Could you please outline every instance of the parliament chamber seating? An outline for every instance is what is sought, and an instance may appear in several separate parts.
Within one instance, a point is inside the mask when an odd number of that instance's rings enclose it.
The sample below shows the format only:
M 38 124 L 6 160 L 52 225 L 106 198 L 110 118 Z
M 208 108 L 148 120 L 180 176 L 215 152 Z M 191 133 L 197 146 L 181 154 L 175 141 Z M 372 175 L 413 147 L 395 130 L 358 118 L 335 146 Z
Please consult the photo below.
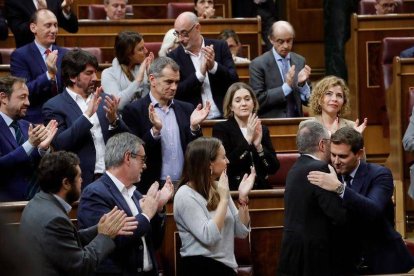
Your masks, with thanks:
M 12 52 L 16 49 L 14 48 L 0 48 L 0 56 L 1 60 L 0 64 L 10 64 L 10 59 Z
M 106 18 L 106 13 L 103 4 L 92 4 L 88 6 L 88 14 L 87 18 L 93 20 L 105 20 Z M 126 8 L 126 18 L 132 18 L 134 14 L 133 13 L 133 9 L 132 5 L 127 5 Z
M 93 55 L 97 58 L 98 63 L 103 63 L 102 52 L 101 48 L 97 47 L 80 47 L 80 49 L 81 49 L 88 52 Z M 77 47 L 65 47 L 70 50 L 79 48 Z
M 148 52 L 153 52 L 155 58 L 159 57 L 158 56 L 158 53 L 161 47 L 162 43 L 163 42 L 146 42 L 144 43 L 146 50 L 147 48 Z
M 285 186 L 286 178 L 289 171 L 300 155 L 299 153 L 278 153 L 277 156 L 278 161 L 279 159 L 280 166 L 278 170 L 275 174 L 269 176 L 268 180 L 271 187 L 274 188 L 284 188 Z
M 371 15 L 369 14 L 375 15 L 376 13 L 375 7 L 376 1 L 377 0 L 361 0 L 360 2 L 359 0 L 358 13 L 358 14 L 363 15 Z M 404 10 L 404 5 L 402 1 L 400 0 L 396 2 L 398 3 L 397 4 L 395 9 L 395 13 L 402 13 Z
M 194 11 L 194 4 L 193 2 L 185 3 L 173 2 L 171 2 L 167 4 L 167 18 L 170 19 L 174 19 L 178 17 L 178 15 L 182 13 L 183 12 L 190 11 L 190 12 Z
M 414 37 L 386 37 L 382 39 L 381 50 L 381 58 L 380 58 L 382 73 L 381 75 L 384 94 L 388 90 L 391 85 L 393 81 L 393 61 L 394 57 L 399 55 L 402 51 L 413 46 L 414 46 Z

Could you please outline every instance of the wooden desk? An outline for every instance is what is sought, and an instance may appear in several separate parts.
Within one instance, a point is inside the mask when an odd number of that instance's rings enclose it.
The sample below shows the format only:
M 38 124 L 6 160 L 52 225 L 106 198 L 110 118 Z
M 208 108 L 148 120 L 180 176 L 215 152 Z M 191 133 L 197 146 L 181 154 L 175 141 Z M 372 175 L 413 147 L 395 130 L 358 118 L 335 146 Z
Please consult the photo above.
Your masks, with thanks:
M 414 86 L 414 59 L 402 59 L 395 57 L 393 61 L 393 82 L 387 93 L 387 108 L 390 120 L 390 154 L 386 164 L 392 171 L 394 179 L 395 187 L 396 215 L 396 228 L 405 238 L 407 229 L 407 213 L 414 214 L 414 202 L 407 194 L 408 188 L 410 183 L 409 166 L 409 162 L 414 161 L 414 154 L 405 152 L 402 145 L 402 138 L 408 125 L 409 119 L 408 115 L 411 113 L 411 110 L 407 110 L 409 105 L 409 88 Z
M 249 205 L 251 221 L 251 251 L 254 264 L 254 269 L 255 275 L 271 276 L 276 274 L 276 269 L 280 252 L 283 228 L 284 210 L 284 189 L 275 189 L 273 190 L 268 190 L 252 191 L 249 197 Z M 175 275 L 175 268 L 176 252 L 180 252 L 175 247 L 175 236 L 177 231 L 173 215 L 173 203 L 171 201 L 167 205 L 166 230 L 162 247 L 159 251 L 165 275 Z M 22 202 L 12 202 L 0 203 L 0 213 L 4 221 L 12 226 L 18 226 L 22 211 L 28 202 L 24 201 Z M 70 217 L 75 220 L 76 218 L 77 205 L 75 205 L 70 214 Z M 234 199 L 237 199 L 237 192 L 231 192 Z

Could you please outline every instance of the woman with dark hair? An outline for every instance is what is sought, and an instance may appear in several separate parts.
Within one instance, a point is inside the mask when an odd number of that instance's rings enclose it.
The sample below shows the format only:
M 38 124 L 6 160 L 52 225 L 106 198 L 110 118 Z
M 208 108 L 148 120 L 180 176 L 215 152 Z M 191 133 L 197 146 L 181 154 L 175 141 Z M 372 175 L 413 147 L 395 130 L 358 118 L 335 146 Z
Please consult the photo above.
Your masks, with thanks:
M 180 249 L 183 276 L 197 275 L 202 276 L 218 275 L 223 276 L 236 275 L 237 264 L 234 253 L 234 237 L 245 238 L 250 231 L 250 219 L 248 207 L 248 195 L 253 185 L 255 177 L 255 171 L 252 167 L 250 175 L 245 175 L 239 185 L 239 206 L 238 210 L 230 196 L 226 169 L 228 162 L 224 148 L 219 139 L 202 137 L 191 142 L 187 147 L 183 172 L 179 188 L 174 199 L 174 217 L 179 233 L 182 245 Z
M 267 180 L 269 174 L 273 174 L 277 171 L 280 165 L 276 157 L 267 127 L 261 124 L 261 120 L 257 116 L 259 104 L 251 87 L 244 83 L 238 82 L 231 85 L 228 89 L 223 102 L 223 108 L 224 116 L 228 121 L 216 123 L 213 127 L 212 135 L 222 141 L 228 155 L 230 162 L 227 172 L 229 177 L 230 189 L 237 190 L 238 185 L 244 174 L 249 172 L 251 166 L 254 166 L 257 174 L 255 188 L 260 189 L 265 189 L 270 187 Z
M 147 71 L 154 58 L 152 51 L 147 57 L 148 51 L 145 47 L 143 37 L 138 33 L 129 31 L 125 31 L 118 34 L 115 40 L 115 45 L 114 45 L 116 57 L 112 60 L 112 66 L 104 70 L 103 71 L 101 77 L 102 86 L 105 93 L 114 95 L 120 98 L 119 109 L 122 111 L 123 107 L 135 99 L 140 98 L 148 94 L 149 90 L 147 75 Z
M 214 0 L 194 0 L 194 13 L 201 19 L 206 19 L 215 18 Z

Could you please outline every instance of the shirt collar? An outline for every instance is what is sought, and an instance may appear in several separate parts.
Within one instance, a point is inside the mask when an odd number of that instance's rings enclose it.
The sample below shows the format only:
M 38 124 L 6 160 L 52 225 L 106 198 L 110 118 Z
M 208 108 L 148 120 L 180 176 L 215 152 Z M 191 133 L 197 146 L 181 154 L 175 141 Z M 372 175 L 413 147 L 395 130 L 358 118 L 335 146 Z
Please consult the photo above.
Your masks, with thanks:
M 151 103 L 155 106 L 153 107 L 158 107 L 162 108 L 161 107 L 159 103 L 155 97 L 153 95 L 151 90 L 149 94 L 151 101 Z M 174 108 L 174 99 L 172 99 L 170 103 L 169 103 L 167 107 L 170 108 Z
M 0 115 L 1 115 L 6 124 L 6 125 L 10 127 L 10 125 L 13 121 L 13 119 L 9 117 L 9 116 L 4 113 L 0 111 Z
M 184 52 L 189 55 L 191 55 L 197 57 L 201 55 L 201 49 L 198 55 L 195 54 L 188 50 L 183 47 L 184 48 Z M 201 48 L 205 47 L 205 44 L 204 39 L 202 36 L 202 41 Z
M 279 61 L 283 59 L 290 60 L 290 53 L 288 53 L 288 55 L 284 58 L 277 53 L 274 47 L 272 47 L 272 52 L 276 60 Z
M 34 42 L 41 54 L 44 55 L 47 48 L 44 47 L 41 45 L 35 40 L 34 41 Z M 48 48 L 51 52 L 52 50 L 53 52 L 53 48 L 51 44 L 49 48 L 48 46 Z
M 353 177 L 352 178 L 352 180 L 355 176 L 358 169 L 360 165 L 361 161 L 359 159 L 358 164 L 354 170 L 350 173 L 349 172 L 349 176 Z
M 64 199 L 59 196 L 55 194 L 52 195 L 58 200 L 58 201 L 62 206 L 67 214 L 71 211 L 72 207 L 69 203 L 67 203 Z
M 136 186 L 134 185 L 130 186 L 132 187 L 127 188 L 121 181 L 108 171 L 106 171 L 106 173 L 111 179 L 114 183 L 117 188 L 121 193 L 123 195 L 128 195 L 131 199 L 133 195 L 135 190 L 136 190 Z
M 69 88 L 70 87 L 66 87 L 66 89 L 71 98 L 76 102 L 78 102 L 78 100 L 83 99 L 83 97 Z M 90 98 L 91 98 L 93 94 L 90 94 L 86 100 L 84 101 L 88 102 Z

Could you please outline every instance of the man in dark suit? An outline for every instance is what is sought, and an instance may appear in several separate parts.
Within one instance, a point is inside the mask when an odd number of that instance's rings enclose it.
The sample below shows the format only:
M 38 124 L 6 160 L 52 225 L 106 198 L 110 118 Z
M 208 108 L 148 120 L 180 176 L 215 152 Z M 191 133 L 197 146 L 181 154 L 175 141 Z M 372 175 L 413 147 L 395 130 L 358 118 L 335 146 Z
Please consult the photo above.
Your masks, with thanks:
M 34 33 L 35 37 L 34 41 L 26 45 L 15 50 L 11 56 L 10 67 L 12 75 L 26 79 L 27 85 L 29 89 L 29 96 L 31 105 L 26 116 L 27 120 L 34 123 L 40 123 L 43 121 L 41 115 L 41 109 L 43 104 L 63 89 L 60 69 L 62 59 L 67 50 L 54 45 L 56 38 L 58 29 L 56 16 L 50 11 L 46 9 L 36 10 L 32 17 L 30 25 L 30 30 Z
M 344 224 L 346 220 L 346 211 L 342 206 L 341 200 L 336 193 L 326 191 L 309 183 L 307 176 L 310 171 L 316 170 L 328 172 L 329 150 L 329 132 L 318 122 L 309 120 L 304 123 L 298 131 L 296 143 L 301 155 L 291 169 L 287 176 L 284 200 L 285 208 L 284 227 L 281 252 L 277 275 L 340 275 L 334 265 L 335 249 L 336 244 L 333 242 L 334 226 Z
M 126 216 L 125 212 L 114 208 L 98 219 L 96 223 L 89 228 L 79 231 L 71 221 L 68 215 L 71 209 L 71 204 L 79 198 L 82 179 L 78 158 L 75 154 L 61 151 L 52 153 L 44 157 L 40 163 L 38 172 L 41 191 L 28 203 L 23 211 L 19 228 L 23 241 L 35 258 L 40 263 L 41 275 L 91 275 L 102 260 L 116 247 L 113 240 L 116 235 L 131 235 L 137 227 L 135 218 Z
M 291 51 L 295 34 L 292 25 L 285 21 L 277 21 L 272 26 L 269 38 L 273 45 L 272 49 L 260 56 L 254 59 L 249 66 L 250 78 L 250 84 L 257 96 L 260 105 L 259 116 L 265 118 L 274 118 L 299 117 L 303 116 L 302 104 L 307 104 L 310 96 L 310 87 L 307 82 L 309 78 L 311 70 L 303 57 Z
M 379 165 L 367 163 L 361 160 L 364 154 L 364 143 L 362 135 L 351 127 L 344 127 L 335 132 L 331 137 L 331 160 L 336 172 L 332 170 L 331 173 L 311 172 L 309 176 L 311 183 L 330 191 L 338 189 L 343 191 L 341 194 L 343 205 L 347 210 L 349 219 L 348 224 L 349 232 L 342 238 L 347 240 L 349 255 L 357 257 L 359 274 L 388 274 L 408 272 L 414 265 L 414 260 L 407 249 L 400 235 L 394 228 L 394 209 L 392 198 L 394 188 L 392 175 L 389 169 Z
M 96 57 L 85 51 L 77 49 L 67 52 L 63 58 L 62 63 L 62 79 L 66 89 L 60 94 L 47 101 L 43 106 L 42 112 L 45 123 L 53 119 L 58 122 L 58 132 L 52 143 L 55 149 L 71 151 L 77 154 L 81 160 L 81 164 L 83 183 L 83 187 L 87 185 L 104 173 L 104 160 L 105 144 L 108 139 L 113 135 L 120 132 L 127 131 L 127 127 L 117 114 L 117 108 L 120 100 L 104 93 L 100 87 L 95 90 L 95 84 L 97 79 L 96 72 L 98 65 Z
M 207 119 L 219 118 L 223 116 L 223 98 L 229 86 L 234 82 L 238 81 L 238 77 L 231 53 L 225 41 L 210 39 L 204 39 L 201 33 L 201 26 L 197 17 L 193 12 L 184 12 L 177 17 L 174 26 L 176 35 L 181 45 L 167 55 L 175 60 L 180 67 L 180 82 L 177 89 L 177 99 L 189 102 L 196 106 L 201 102 L 204 106 L 208 100 L 211 105 L 211 111 Z
M 74 0 L 18 0 L 20 1 L 12 0 L 5 0 L 5 15 L 9 26 L 14 35 L 17 49 L 33 41 L 34 37 L 30 27 L 30 19 L 37 9 L 47 9 L 53 12 L 56 16 L 60 27 L 71 33 L 76 33 L 78 30 L 78 20 L 76 16 L 72 11 L 70 6 Z
M 135 135 L 125 132 L 111 137 L 106 145 L 105 160 L 106 171 L 103 176 L 83 190 L 78 209 L 78 221 L 80 228 L 86 228 L 96 224 L 99 220 L 100 216 L 117 206 L 120 210 L 124 210 L 127 215 L 135 217 L 139 224 L 133 235 L 129 237 L 119 237 L 115 239 L 116 249 L 97 269 L 97 275 L 149 275 L 158 276 L 157 264 L 154 250 L 160 246 L 163 238 L 165 217 L 165 205 L 172 196 L 174 191 L 171 181 L 167 181 L 162 189 L 158 192 L 158 183 L 153 184 L 144 198 L 136 189 L 135 183 L 139 181 L 142 172 L 146 167 L 146 155 L 143 145 L 143 141 Z
M 34 171 L 42 155 L 46 154 L 53 137 L 56 133 L 56 129 L 57 125 L 55 121 L 51 121 L 47 127 L 40 125 L 34 127 L 28 122 L 22 119 L 25 116 L 29 103 L 28 97 L 29 93 L 24 79 L 13 77 L 4 77 L 0 79 L 0 172 L 2 176 L 0 180 L 0 201 L 6 201 L 27 200 L 37 191 L 37 187 L 33 178 Z
M 174 99 L 180 78 L 179 67 L 175 61 L 167 57 L 159 57 L 152 62 L 149 71 L 150 93 L 145 97 L 126 106 L 123 112 L 123 117 L 131 132 L 141 138 L 145 141 L 145 150 L 150 153 L 147 163 L 149 168 L 144 172 L 139 190 L 145 194 L 152 182 L 160 180 L 164 182 L 168 176 L 174 181 L 178 181 L 181 176 L 184 159 L 184 154 L 188 143 L 202 135 L 200 125 L 199 125 L 207 116 L 210 110 L 210 104 L 207 100 L 203 109 L 199 103 L 195 110 L 191 104 Z

